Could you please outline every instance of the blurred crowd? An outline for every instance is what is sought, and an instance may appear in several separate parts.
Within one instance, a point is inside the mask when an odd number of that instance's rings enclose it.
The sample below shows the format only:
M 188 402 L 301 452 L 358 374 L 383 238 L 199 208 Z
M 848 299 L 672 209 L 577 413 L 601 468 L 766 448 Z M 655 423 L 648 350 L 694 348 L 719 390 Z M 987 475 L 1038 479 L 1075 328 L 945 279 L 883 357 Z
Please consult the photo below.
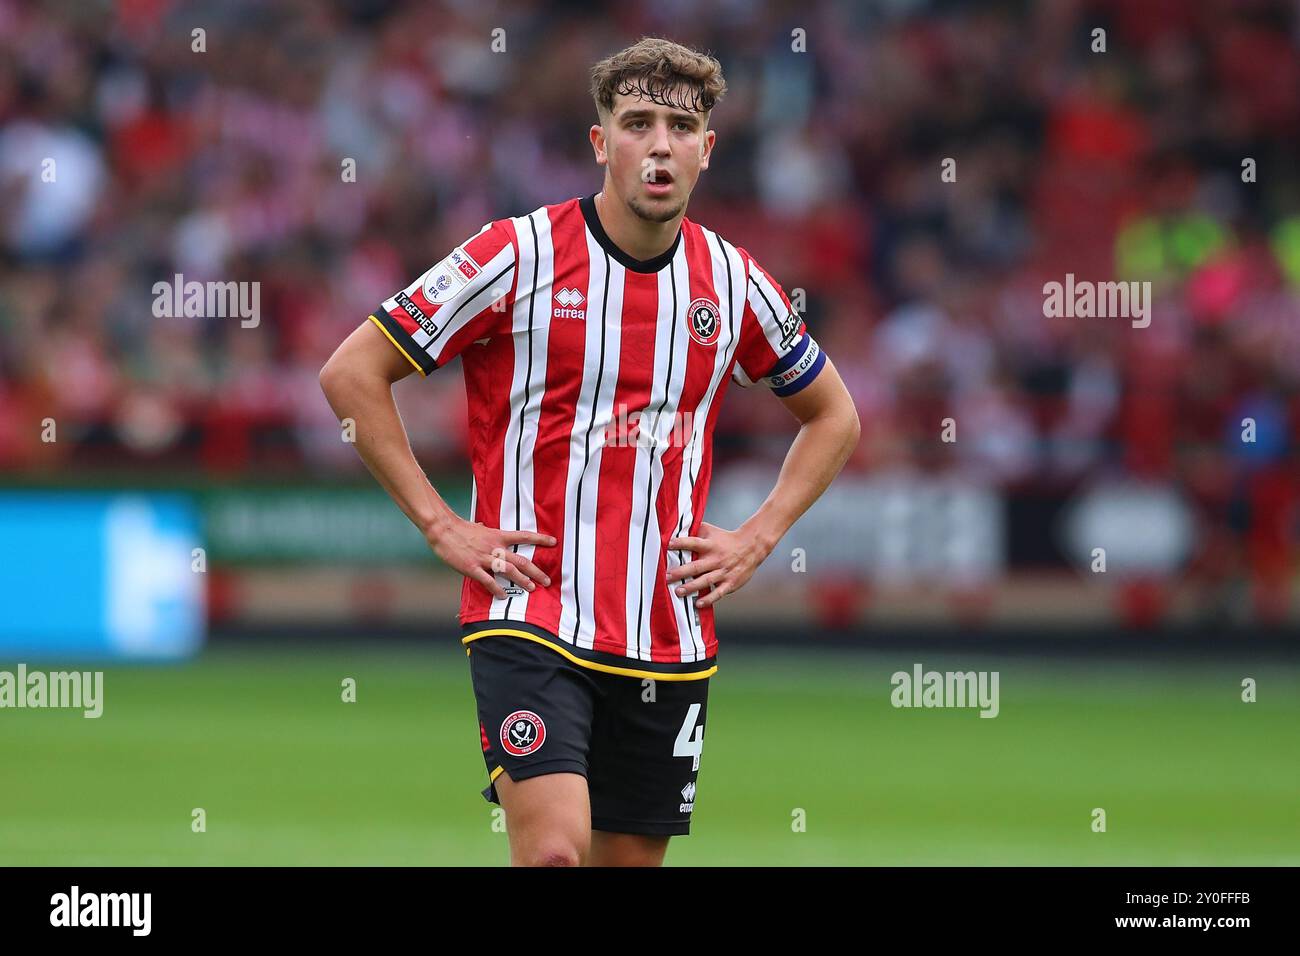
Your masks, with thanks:
M 1284 589 L 1296 539 L 1300 412 L 1300 9 L 1285 0 L 1069 0 L 1011 3 L 637 0 L 613 3 L 346 0 L 45 2 L 0 1 L 0 459 L 3 471 L 164 466 L 215 474 L 346 473 L 360 468 L 315 383 L 321 363 L 370 310 L 488 222 L 599 188 L 586 130 L 596 120 L 586 78 L 590 63 L 643 35 L 664 35 L 717 55 L 730 87 L 712 120 L 719 142 L 687 213 L 753 253 L 794 297 L 857 400 L 865 434 L 851 467 L 954 470 L 999 488 L 1065 487 L 1104 473 L 1179 483 L 1208 517 L 1203 540 L 1223 542 Z M 399 400 L 418 452 L 429 467 L 463 467 L 464 397 L 456 372 L 400 383 Z M 179 272 L 187 280 L 260 281 L 261 323 L 248 329 L 236 318 L 155 318 L 152 287 Z M 1151 281 L 1151 325 L 1140 329 L 1124 318 L 1045 318 L 1043 284 L 1078 279 Z M 779 403 L 733 391 L 719 423 L 717 459 L 781 458 L 795 424 Z M 47 418 L 57 425 L 57 442 L 41 441 Z M 940 440 L 948 417 L 957 441 Z

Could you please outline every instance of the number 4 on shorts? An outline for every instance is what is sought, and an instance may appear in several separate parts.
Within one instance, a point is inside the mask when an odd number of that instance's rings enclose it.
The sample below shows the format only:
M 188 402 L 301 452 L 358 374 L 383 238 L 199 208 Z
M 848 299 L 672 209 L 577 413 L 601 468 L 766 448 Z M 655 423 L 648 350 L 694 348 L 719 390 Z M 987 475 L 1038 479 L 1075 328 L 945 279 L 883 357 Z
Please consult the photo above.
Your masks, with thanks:
M 683 757 L 693 757 L 692 771 L 698 771 L 703 743 L 703 727 L 695 724 L 701 708 L 700 703 L 693 703 L 689 707 L 685 720 L 675 740 L 673 755 Z

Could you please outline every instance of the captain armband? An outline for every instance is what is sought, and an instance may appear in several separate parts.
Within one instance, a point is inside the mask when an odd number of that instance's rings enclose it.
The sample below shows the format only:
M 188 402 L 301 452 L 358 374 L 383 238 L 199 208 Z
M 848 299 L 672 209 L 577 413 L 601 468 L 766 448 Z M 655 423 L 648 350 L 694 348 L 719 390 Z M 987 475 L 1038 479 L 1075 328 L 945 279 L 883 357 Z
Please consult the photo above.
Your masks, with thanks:
M 787 397 L 800 391 L 812 382 L 820 373 L 826 362 L 826 356 L 814 339 L 806 331 L 791 351 L 782 357 L 763 380 L 779 397 Z

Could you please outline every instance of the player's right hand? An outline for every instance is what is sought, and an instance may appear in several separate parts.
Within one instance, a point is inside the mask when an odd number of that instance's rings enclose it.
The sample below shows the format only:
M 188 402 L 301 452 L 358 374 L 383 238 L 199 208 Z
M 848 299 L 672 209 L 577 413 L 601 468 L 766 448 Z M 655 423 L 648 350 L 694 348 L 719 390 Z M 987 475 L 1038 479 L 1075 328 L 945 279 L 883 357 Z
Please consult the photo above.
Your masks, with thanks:
M 535 590 L 537 581 L 547 588 L 552 580 L 527 558 L 511 550 L 512 546 L 530 544 L 541 547 L 554 547 L 557 542 L 553 536 L 527 531 L 510 531 L 486 527 L 482 522 L 470 522 L 457 516 L 451 516 L 437 528 L 426 533 L 426 541 L 437 556 L 463 576 L 477 581 L 499 598 L 505 599 L 508 595 L 495 579 L 498 573 L 530 591 Z

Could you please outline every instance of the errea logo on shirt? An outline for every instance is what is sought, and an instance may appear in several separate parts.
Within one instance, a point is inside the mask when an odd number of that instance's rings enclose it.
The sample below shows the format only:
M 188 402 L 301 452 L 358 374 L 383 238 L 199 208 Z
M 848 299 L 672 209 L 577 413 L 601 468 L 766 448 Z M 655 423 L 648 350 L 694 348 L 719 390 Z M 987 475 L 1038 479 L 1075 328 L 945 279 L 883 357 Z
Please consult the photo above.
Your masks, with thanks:
M 572 318 L 585 320 L 585 309 L 578 308 L 585 300 L 580 290 L 564 287 L 554 293 L 554 299 L 556 304 L 553 309 L 553 318 Z

